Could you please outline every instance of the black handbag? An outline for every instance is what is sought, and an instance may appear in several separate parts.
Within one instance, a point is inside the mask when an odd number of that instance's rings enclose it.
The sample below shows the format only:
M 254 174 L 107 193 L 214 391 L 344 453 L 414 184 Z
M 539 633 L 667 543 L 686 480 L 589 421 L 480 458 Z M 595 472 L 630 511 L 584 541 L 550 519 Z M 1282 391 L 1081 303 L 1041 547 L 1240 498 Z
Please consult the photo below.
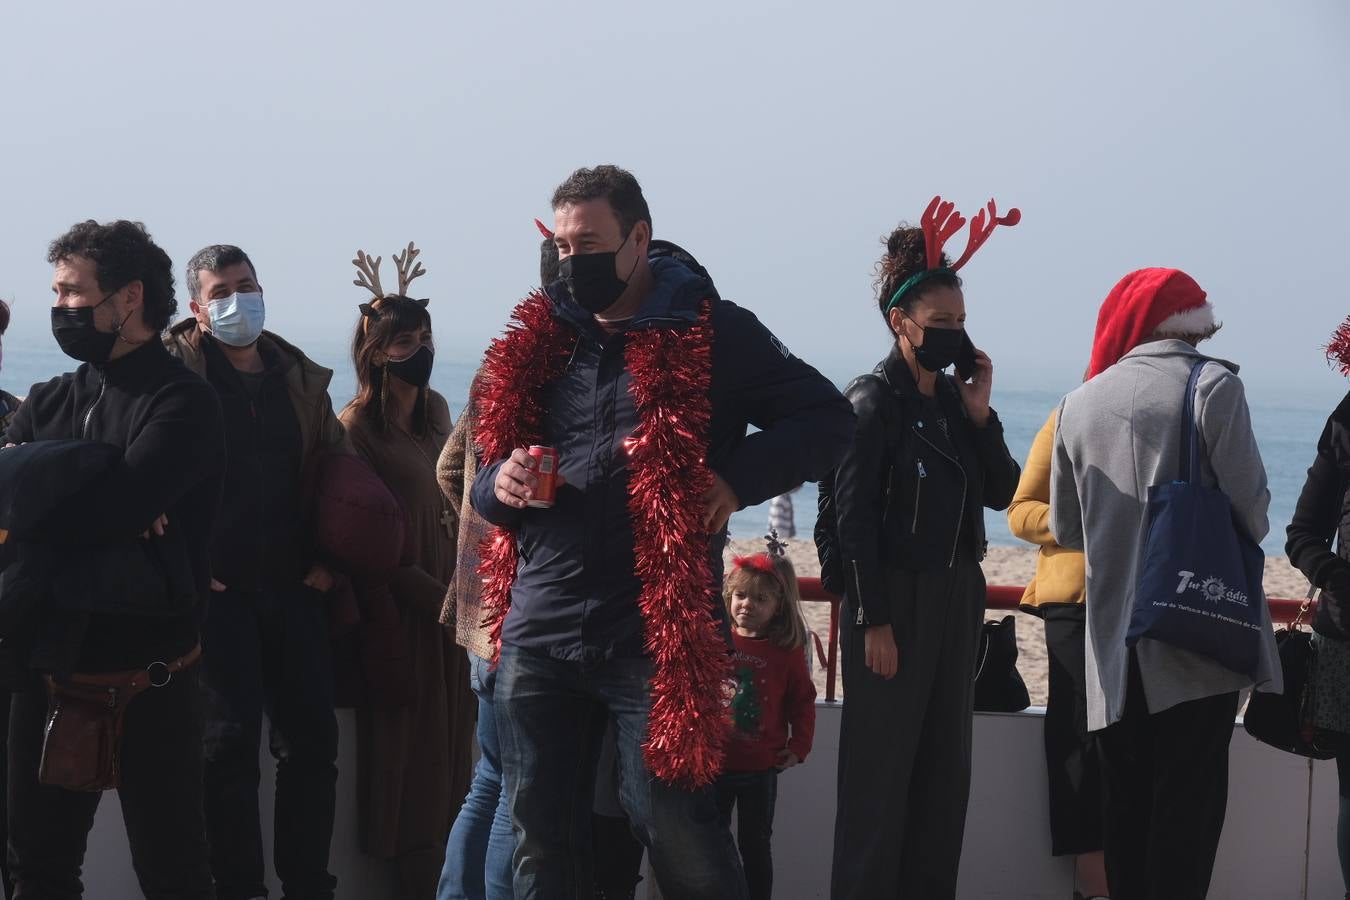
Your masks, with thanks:
M 1007 615 L 1000 621 L 987 621 L 983 623 L 977 650 L 974 680 L 974 710 L 988 712 L 1016 712 L 1026 709 L 1031 703 L 1026 685 L 1016 667 L 1018 652 L 1016 638 L 1015 616 Z
M 1317 729 L 1313 722 L 1313 706 L 1316 664 L 1316 649 L 1311 633 L 1298 627 L 1308 610 L 1312 596 L 1312 592 L 1289 627 L 1277 630 L 1275 638 L 1283 675 L 1284 693 L 1276 694 L 1253 691 L 1244 718 L 1244 727 L 1248 734 L 1257 740 L 1284 751 L 1315 759 L 1332 759 L 1345 745 L 1345 736 Z

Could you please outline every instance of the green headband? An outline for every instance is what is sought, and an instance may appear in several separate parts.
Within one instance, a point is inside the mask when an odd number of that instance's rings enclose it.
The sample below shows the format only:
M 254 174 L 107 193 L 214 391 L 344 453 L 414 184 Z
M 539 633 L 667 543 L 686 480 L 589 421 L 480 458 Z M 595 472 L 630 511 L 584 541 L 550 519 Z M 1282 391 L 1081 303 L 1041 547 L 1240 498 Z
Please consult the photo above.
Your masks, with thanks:
M 902 283 L 893 294 L 882 313 L 887 314 L 897 305 L 904 295 L 920 284 L 935 276 L 945 274 L 954 274 L 953 270 L 945 267 L 939 267 L 921 271 L 911 276 Z

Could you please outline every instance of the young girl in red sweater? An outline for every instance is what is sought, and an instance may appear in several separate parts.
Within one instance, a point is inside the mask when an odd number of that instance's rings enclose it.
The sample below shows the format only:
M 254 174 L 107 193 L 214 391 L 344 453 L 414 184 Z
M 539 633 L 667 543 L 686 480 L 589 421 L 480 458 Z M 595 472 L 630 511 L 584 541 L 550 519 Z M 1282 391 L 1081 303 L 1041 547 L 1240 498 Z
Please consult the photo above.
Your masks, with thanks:
M 737 810 L 738 825 L 737 838 L 751 900 L 769 900 L 773 878 L 771 839 L 778 773 L 803 761 L 811 749 L 815 718 L 815 688 L 807 670 L 805 651 L 806 630 L 799 608 L 800 600 L 795 571 L 773 533 L 766 553 L 736 558 L 724 584 L 724 600 L 732 625 L 738 688 L 732 707 L 734 725 L 728 744 L 723 774 L 717 784 L 719 808 L 728 826 L 733 808 Z

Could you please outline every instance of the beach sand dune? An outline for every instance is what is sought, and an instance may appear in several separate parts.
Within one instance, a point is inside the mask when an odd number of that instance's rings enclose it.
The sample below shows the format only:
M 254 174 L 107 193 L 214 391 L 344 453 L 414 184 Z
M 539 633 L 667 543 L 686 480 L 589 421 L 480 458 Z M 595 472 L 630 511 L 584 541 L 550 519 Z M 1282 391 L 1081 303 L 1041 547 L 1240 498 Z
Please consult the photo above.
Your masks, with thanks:
M 1018 668 L 1027 685 L 1033 705 L 1043 706 L 1047 698 L 1047 660 L 1041 619 L 1018 611 L 1016 615 L 1019 651 Z M 992 547 L 983 565 L 986 582 L 991 585 L 1024 586 L 1034 575 L 1037 551 L 1031 547 Z M 1269 597 L 1300 598 L 1306 596 L 1308 581 L 1282 557 L 1271 557 L 1266 560 L 1265 587 Z M 788 542 L 788 554 L 800 577 L 819 577 L 819 566 L 814 544 L 809 540 L 796 539 Z M 819 635 L 822 645 L 827 643 L 829 606 L 824 603 L 805 603 L 804 610 L 808 628 Z M 730 542 L 727 553 L 728 564 L 732 556 L 762 552 L 764 545 L 761 540 L 737 540 Z M 825 697 L 825 673 L 823 665 L 817 664 L 813 671 L 819 697 Z M 836 685 L 836 696 L 842 696 L 842 682 Z M 1006 613 L 992 612 L 989 617 Z

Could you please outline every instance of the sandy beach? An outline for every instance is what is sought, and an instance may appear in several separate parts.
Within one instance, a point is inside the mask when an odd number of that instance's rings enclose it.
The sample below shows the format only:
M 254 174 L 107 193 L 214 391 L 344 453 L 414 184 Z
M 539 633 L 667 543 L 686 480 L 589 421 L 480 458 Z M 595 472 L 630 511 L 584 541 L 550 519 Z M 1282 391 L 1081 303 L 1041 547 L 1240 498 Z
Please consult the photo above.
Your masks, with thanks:
M 1027 685 L 1033 705 L 1044 705 L 1047 697 L 1047 661 L 1041 619 L 1021 612 L 1016 614 L 1019 651 L 1018 668 Z M 1022 586 L 1030 580 L 1035 571 L 1036 549 L 1031 547 L 992 547 L 982 567 L 988 584 Z M 1308 581 L 1283 557 L 1270 557 L 1266 559 L 1265 586 L 1267 595 L 1273 597 L 1302 598 L 1308 590 Z M 814 545 L 810 540 L 796 539 L 788 542 L 790 558 L 800 577 L 819 577 L 819 566 Z M 823 646 L 828 638 L 828 604 L 806 602 L 804 611 L 809 629 L 818 634 Z M 758 540 L 738 540 L 730 542 L 726 558 L 762 551 L 764 542 Z M 817 691 L 822 698 L 825 692 L 825 673 L 822 664 L 813 668 Z M 842 696 L 842 684 L 837 684 L 837 694 Z

